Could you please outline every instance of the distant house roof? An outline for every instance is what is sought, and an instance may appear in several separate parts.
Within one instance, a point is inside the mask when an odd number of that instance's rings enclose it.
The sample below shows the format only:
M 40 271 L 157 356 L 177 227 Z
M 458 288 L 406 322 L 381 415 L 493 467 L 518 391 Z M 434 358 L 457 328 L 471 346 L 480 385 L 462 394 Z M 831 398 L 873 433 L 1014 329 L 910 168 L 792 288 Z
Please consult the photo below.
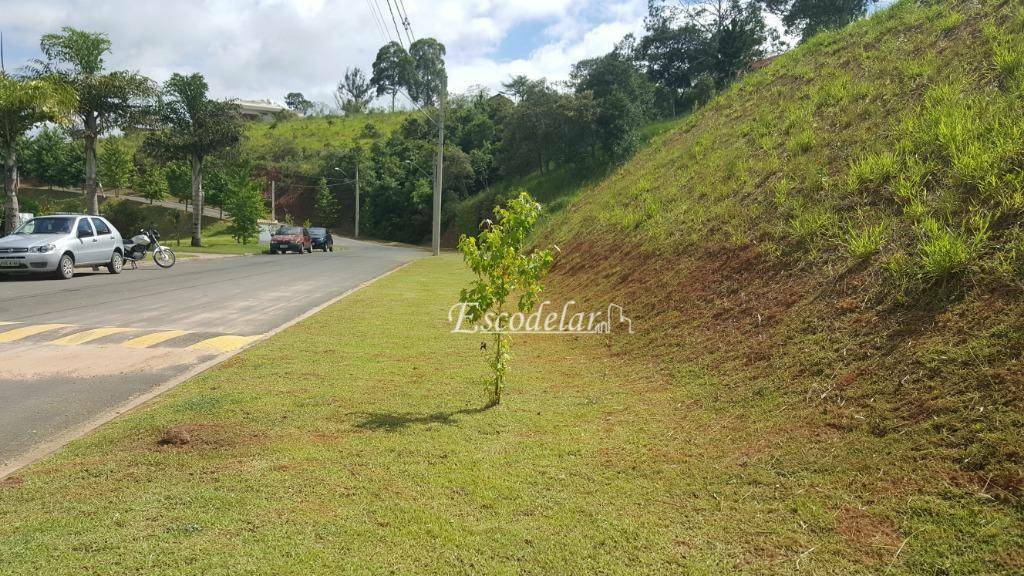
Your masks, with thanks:
M 240 100 L 233 100 L 240 108 L 243 115 L 247 113 L 252 114 L 270 114 L 289 110 L 284 106 L 280 105 L 270 101 L 260 101 Z

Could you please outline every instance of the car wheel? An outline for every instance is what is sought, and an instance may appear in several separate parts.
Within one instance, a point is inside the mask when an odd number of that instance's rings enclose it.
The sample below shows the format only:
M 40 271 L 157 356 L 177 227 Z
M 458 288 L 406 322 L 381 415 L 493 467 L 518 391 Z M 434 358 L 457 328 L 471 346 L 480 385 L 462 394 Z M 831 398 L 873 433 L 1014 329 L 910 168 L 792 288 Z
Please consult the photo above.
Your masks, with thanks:
M 271 250 L 268 252 L 272 255 L 276 255 L 277 254 L 277 250 Z
M 107 266 L 108 270 L 111 274 L 120 274 L 123 269 L 123 258 L 120 252 L 115 251 L 112 255 L 111 259 Z
M 57 278 L 66 280 L 74 277 L 74 258 L 69 254 L 64 254 L 59 261 L 56 273 Z

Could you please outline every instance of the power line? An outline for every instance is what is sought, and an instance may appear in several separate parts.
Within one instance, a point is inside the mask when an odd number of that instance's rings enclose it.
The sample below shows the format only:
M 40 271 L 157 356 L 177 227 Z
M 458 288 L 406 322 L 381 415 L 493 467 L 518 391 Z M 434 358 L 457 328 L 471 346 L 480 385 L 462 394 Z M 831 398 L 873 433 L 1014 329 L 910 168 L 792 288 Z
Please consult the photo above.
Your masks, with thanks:
M 365 0 L 368 7 L 376 25 L 381 36 L 383 41 L 387 42 L 388 38 L 387 38 L 383 28 L 381 25 L 376 13 L 370 0 Z
M 414 101 L 404 90 L 399 89 L 398 93 L 408 100 L 408 101 L 413 107 L 413 111 L 420 113 L 422 115 L 433 124 L 436 124 L 437 122 L 434 118 Z
M 411 45 L 415 40 L 415 35 L 413 34 L 410 20 L 408 16 L 408 12 L 404 5 L 404 0 L 396 0 L 396 7 L 399 7 L 399 14 L 402 19 L 403 27 L 405 28 L 407 36 Z
M 382 9 L 379 5 L 379 0 L 369 0 L 371 4 L 371 10 L 374 14 L 375 18 L 379 19 L 378 24 L 384 31 L 388 41 L 394 41 L 389 28 L 386 24 L 386 20 L 383 14 Z
M 394 27 L 399 40 L 399 43 L 402 44 L 402 40 L 401 33 L 398 26 L 397 19 L 395 18 L 395 14 L 393 9 L 391 0 L 386 0 Z
M 316 188 L 320 188 L 319 184 L 310 185 L 289 183 L 285 185 L 282 181 L 283 186 L 289 189 L 294 188 L 309 189 Z M 354 178 L 349 180 L 341 181 L 327 184 L 328 188 L 341 185 L 354 183 L 355 182 Z
M 277 169 L 276 172 L 281 179 L 290 178 L 320 179 L 320 177 L 315 175 L 305 174 L 294 172 L 290 172 Z M 327 178 L 323 178 L 329 182 L 342 181 L 342 179 L 336 178 Z

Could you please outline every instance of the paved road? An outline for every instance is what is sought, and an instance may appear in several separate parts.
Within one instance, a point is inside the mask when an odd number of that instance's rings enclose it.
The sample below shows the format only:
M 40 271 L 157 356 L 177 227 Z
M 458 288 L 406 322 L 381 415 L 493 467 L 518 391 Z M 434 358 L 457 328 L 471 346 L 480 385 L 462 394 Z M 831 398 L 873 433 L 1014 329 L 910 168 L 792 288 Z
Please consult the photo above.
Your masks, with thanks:
M 37 447 L 218 357 L 242 346 L 339 295 L 402 264 L 429 254 L 416 248 L 375 244 L 336 238 L 336 252 L 181 260 L 171 269 L 125 270 L 120 276 L 84 271 L 69 281 L 27 277 L 0 277 L 0 388 L 0 476 L 6 463 L 16 462 Z

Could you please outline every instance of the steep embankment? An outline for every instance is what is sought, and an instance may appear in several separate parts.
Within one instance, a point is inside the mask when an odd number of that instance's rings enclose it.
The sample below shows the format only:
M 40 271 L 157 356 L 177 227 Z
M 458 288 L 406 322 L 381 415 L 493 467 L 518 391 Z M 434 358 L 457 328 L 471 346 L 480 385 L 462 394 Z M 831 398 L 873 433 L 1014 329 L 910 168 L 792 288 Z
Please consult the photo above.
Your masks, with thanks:
M 1010 2 L 903 2 L 840 32 L 821 35 L 741 81 L 550 220 L 540 238 L 563 249 L 550 283 L 554 295 L 595 303 L 618 302 L 631 314 L 638 334 L 611 341 L 617 353 L 653 355 L 680 382 L 704 381 L 689 409 L 721 411 L 726 430 L 765 422 L 773 447 L 752 448 L 751 459 L 775 458 L 787 478 L 813 479 L 807 489 L 833 494 L 858 512 L 836 510 L 836 531 L 870 549 L 869 537 L 888 534 L 883 563 L 915 551 L 906 568 L 923 573 L 999 572 L 1021 570 L 1024 424 L 1024 226 L 1024 9 Z

